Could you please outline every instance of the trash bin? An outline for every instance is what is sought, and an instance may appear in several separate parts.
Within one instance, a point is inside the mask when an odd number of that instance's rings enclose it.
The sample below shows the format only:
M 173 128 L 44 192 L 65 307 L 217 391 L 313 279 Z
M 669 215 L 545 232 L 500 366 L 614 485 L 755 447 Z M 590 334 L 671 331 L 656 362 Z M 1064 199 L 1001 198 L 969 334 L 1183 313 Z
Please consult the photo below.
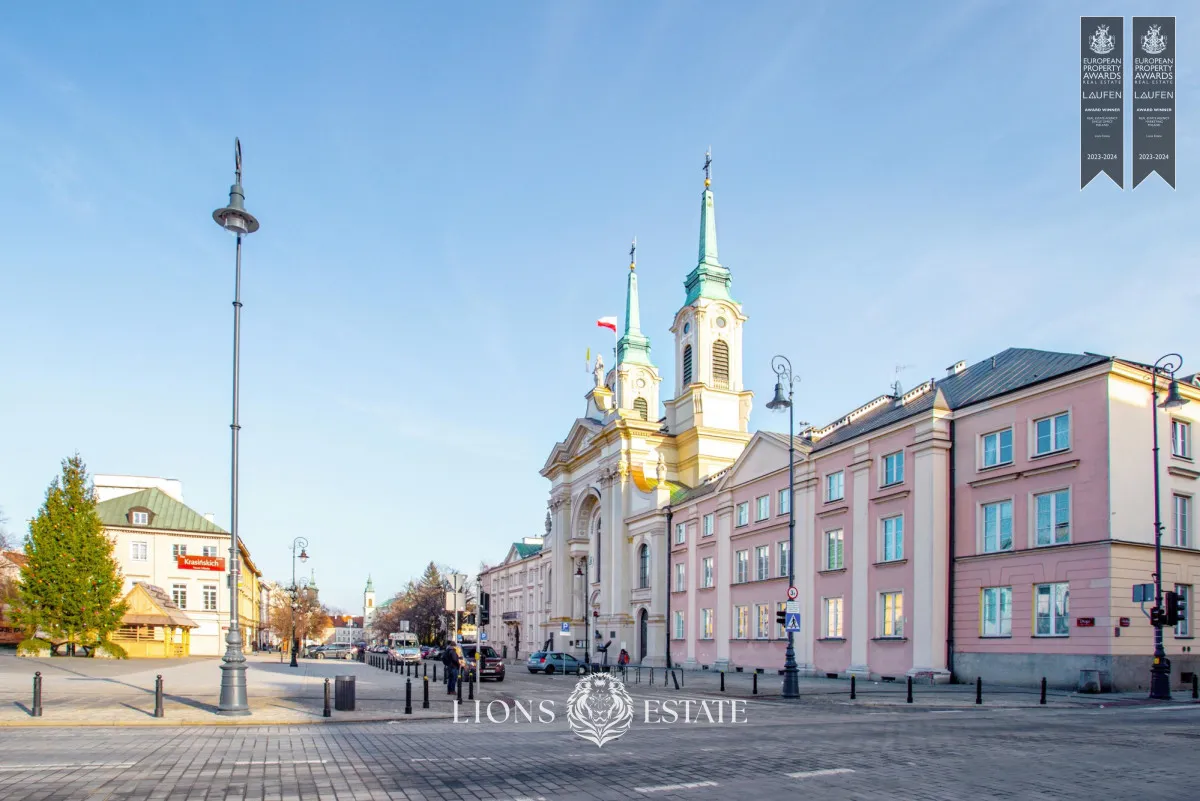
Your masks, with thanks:
M 339 675 L 335 677 L 335 709 L 338 711 L 355 711 L 355 675 Z

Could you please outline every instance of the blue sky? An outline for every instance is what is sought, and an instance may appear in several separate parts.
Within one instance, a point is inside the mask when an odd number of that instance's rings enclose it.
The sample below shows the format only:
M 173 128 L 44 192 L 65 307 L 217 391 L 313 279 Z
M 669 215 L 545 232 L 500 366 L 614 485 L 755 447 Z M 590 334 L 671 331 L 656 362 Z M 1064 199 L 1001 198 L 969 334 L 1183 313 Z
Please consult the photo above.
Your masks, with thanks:
M 770 356 L 786 352 L 800 374 L 799 417 L 822 424 L 886 390 L 898 364 L 905 387 L 1010 346 L 1109 353 L 1145 360 L 1179 349 L 1189 371 L 1200 369 L 1197 168 L 1197 74 L 1192 58 L 1200 26 L 1186 3 L 1012 3 L 573 3 L 465 4 L 457 14 L 395 4 L 258 3 L 241 6 L 143 3 L 58 9 L 18 3 L 0 11 L 0 167 L 9 188 L 0 203 L 0 505 L 20 535 L 64 457 L 78 450 L 93 472 L 178 477 L 189 505 L 227 525 L 233 241 L 209 217 L 227 199 L 235 134 L 243 140 L 247 206 L 263 222 L 244 252 L 241 533 L 268 576 L 287 578 L 292 536 L 309 538 L 312 567 L 328 603 L 357 610 L 368 572 L 388 595 L 431 559 L 469 570 L 502 558 L 512 540 L 541 533 L 548 485 L 537 470 L 584 406 L 586 349 L 612 348 L 596 317 L 622 313 L 629 238 L 638 235 L 642 322 L 669 388 L 668 325 L 684 297 L 682 279 L 695 264 L 703 153 L 711 145 L 721 255 L 746 313 L 746 382 L 757 394 L 753 426 L 783 427 L 763 406 L 773 385 Z M 1079 192 L 1078 14 L 1178 13 L 1178 192 L 1156 177 L 1121 193 L 1102 176 Z

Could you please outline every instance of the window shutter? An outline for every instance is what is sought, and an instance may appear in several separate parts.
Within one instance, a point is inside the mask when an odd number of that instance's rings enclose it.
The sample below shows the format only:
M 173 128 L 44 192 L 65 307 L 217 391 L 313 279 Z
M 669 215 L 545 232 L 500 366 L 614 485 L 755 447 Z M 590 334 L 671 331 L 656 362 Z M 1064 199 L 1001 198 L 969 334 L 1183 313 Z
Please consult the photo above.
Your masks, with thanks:
M 637 397 L 634 402 L 634 409 L 640 416 L 642 420 L 648 420 L 648 401 L 643 397 Z
M 692 367 L 692 349 L 690 345 L 684 347 L 683 356 L 683 378 L 682 383 L 684 387 L 692 383 L 693 374 Z
M 727 343 L 722 340 L 718 340 L 714 343 L 713 350 L 713 383 L 716 388 L 729 389 L 729 349 Z

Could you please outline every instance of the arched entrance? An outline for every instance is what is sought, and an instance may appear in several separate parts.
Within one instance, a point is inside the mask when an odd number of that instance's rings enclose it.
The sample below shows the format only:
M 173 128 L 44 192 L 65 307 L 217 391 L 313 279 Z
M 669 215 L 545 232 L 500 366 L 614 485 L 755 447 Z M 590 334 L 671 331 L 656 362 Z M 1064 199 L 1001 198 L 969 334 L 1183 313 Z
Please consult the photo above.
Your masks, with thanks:
M 648 610 L 642 609 L 639 614 L 639 662 L 643 662 L 648 657 Z

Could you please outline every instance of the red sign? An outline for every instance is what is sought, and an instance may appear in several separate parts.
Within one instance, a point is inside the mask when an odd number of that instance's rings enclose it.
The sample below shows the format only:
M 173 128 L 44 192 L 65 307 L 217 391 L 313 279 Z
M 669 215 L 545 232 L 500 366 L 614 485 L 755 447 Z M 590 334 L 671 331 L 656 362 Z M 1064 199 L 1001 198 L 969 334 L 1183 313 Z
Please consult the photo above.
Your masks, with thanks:
M 177 557 L 177 567 L 180 569 L 190 569 L 212 571 L 220 572 L 225 570 L 225 559 L 221 557 L 193 556 L 187 555 L 181 555 Z
M 1131 624 L 1131 619 L 1128 617 L 1121 617 L 1119 620 L 1120 627 L 1129 627 Z
M 1077 627 L 1094 627 L 1095 621 L 1093 617 L 1079 617 L 1076 622 Z
M 787 596 L 789 600 L 796 600 L 798 597 L 798 589 L 794 586 L 789 586 L 787 592 Z

